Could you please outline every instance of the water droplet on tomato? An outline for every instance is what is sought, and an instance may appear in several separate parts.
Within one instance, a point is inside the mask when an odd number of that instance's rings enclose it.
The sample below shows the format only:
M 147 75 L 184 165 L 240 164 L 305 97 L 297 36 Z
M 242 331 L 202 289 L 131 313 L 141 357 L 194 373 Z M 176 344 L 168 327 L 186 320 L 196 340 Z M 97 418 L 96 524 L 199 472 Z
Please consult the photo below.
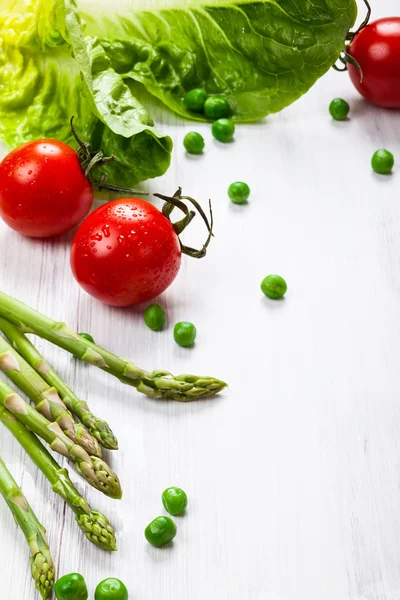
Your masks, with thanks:
M 126 258 L 130 258 L 130 254 L 128 253 L 124 256 L 126 256 Z
M 107 224 L 102 227 L 102 231 L 105 237 L 109 237 L 110 235 L 110 226 Z
M 90 235 L 90 239 L 98 241 L 101 241 L 102 239 L 102 235 L 99 233 L 97 233 L 95 234 L 91 236 Z
M 112 248 L 112 246 L 108 245 L 107 248 L 109 250 L 113 249 Z
M 97 279 L 97 275 L 94 273 L 92 273 L 90 277 L 90 281 L 93 283 L 96 283 Z
M 95 242 L 91 242 L 90 246 L 93 247 L 95 246 Z
M 117 237 L 119 243 L 123 243 L 125 239 L 125 236 L 123 235 L 119 235 L 118 238 Z
M 28 173 L 28 175 L 31 175 L 33 171 L 31 170 L 29 170 Z

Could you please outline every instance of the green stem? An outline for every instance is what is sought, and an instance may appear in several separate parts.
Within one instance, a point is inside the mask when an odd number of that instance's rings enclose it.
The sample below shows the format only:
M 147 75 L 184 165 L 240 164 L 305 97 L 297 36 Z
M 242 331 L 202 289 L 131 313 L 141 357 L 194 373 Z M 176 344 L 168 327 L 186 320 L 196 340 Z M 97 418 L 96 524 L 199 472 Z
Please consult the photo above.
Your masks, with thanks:
M 52 490 L 63 498 L 74 512 L 78 525 L 91 542 L 107 550 L 116 550 L 115 533 L 108 520 L 102 513 L 91 509 L 86 501 L 72 484 L 66 469 L 62 469 L 35 435 L 28 430 L 22 423 L 18 421 L 12 413 L 0 405 L 0 420 L 10 431 L 25 450 L 35 464 L 42 472 L 52 486 Z
M 23 531 L 31 552 L 30 562 L 32 575 L 36 586 L 44 600 L 50 598 L 52 592 L 55 576 L 55 570 L 46 537 L 46 531 L 40 523 L 14 479 L 1 458 L 0 459 L 0 492 L 14 516 L 17 523 Z
M 92 414 L 86 402 L 78 398 L 65 382 L 61 378 L 48 364 L 41 354 L 26 336 L 19 330 L 17 326 L 0 317 L 0 328 L 13 346 L 23 358 L 41 377 L 50 386 L 57 391 L 67 408 L 80 419 L 93 437 L 104 447 L 113 450 L 118 448 L 118 442 L 115 436 L 106 422 Z
M 108 465 L 101 459 L 90 455 L 80 446 L 76 444 L 64 434 L 57 423 L 50 422 L 27 403 L 0 378 L 0 404 L 9 410 L 16 418 L 49 444 L 52 450 L 68 458 L 73 462 L 75 470 L 91 485 L 108 496 L 115 498 L 120 498 L 122 494 L 118 478 Z
M 101 457 L 101 449 L 97 440 L 80 424 L 76 424 L 71 413 L 67 410 L 66 406 L 59 396 L 55 387 L 50 387 L 46 381 L 11 347 L 4 338 L 0 335 L 0 368 L 15 385 L 28 396 L 35 405 L 37 410 L 50 421 L 57 422 L 61 429 L 71 440 L 80 445 L 91 455 Z M 0 318 L 0 329 L 8 324 L 6 320 Z
M 140 392 L 153 397 L 186 401 L 213 396 L 226 387 L 226 383 L 211 377 L 200 377 L 192 375 L 183 375 L 175 377 L 167 371 L 159 371 L 147 372 L 139 368 L 129 361 L 117 356 L 95 344 L 91 343 L 70 330 L 65 323 L 55 321 L 34 310 L 23 303 L 5 294 L 0 291 L 0 315 L 12 322 L 24 331 L 34 333 L 62 348 L 79 358 L 113 375 L 125 383 L 133 386 Z

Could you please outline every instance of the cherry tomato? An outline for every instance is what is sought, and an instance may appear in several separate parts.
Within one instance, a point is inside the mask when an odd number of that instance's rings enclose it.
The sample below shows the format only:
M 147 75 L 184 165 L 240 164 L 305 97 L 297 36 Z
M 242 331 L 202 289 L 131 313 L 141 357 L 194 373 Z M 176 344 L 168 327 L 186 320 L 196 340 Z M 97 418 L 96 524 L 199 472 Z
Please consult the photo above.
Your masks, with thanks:
M 380 106 L 390 108 L 400 108 L 400 17 L 389 17 L 380 19 L 367 25 L 356 35 L 349 48 L 348 53 L 360 65 L 363 75 L 362 82 L 359 71 L 352 65 L 348 63 L 348 68 L 351 79 L 358 91 L 368 100 Z
M 47 237 L 57 235 L 67 231 L 78 225 L 88 213 L 92 205 L 94 196 L 92 185 L 84 174 L 75 151 L 65 143 L 55 140 L 41 139 L 26 143 L 10 152 L 0 164 L 0 215 L 10 227 L 24 235 L 34 237 Z
M 137 198 L 125 198 L 112 201 L 98 208 L 87 217 L 77 230 L 71 247 L 71 267 L 76 280 L 90 295 L 107 304 L 118 306 L 129 306 L 150 300 L 163 292 L 174 280 L 179 270 L 181 262 L 181 251 L 179 239 L 171 223 L 158 209 L 148 202 Z

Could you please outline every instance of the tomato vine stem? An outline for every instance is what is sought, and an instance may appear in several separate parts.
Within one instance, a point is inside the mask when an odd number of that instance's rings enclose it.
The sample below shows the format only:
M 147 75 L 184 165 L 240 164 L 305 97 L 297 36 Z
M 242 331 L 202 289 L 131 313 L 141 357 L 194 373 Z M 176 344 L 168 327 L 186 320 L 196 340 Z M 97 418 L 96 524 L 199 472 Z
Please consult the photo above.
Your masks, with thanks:
M 366 15 L 364 19 L 356 31 L 349 31 L 346 36 L 345 41 L 345 46 L 339 57 L 337 62 L 332 66 L 336 71 L 343 72 L 348 70 L 347 64 L 351 64 L 356 68 L 360 75 L 360 81 L 363 82 L 363 73 L 361 67 L 357 61 L 348 53 L 349 46 L 357 34 L 368 25 L 371 15 L 372 11 L 371 6 L 368 0 L 363 0 L 367 10 Z M 341 65 L 340 66 L 336 63 L 340 61 Z
M 194 199 L 188 196 L 182 196 L 182 189 L 179 187 L 175 194 L 171 197 L 156 193 L 153 195 L 165 202 L 162 209 L 163 214 L 172 224 L 178 236 L 182 253 L 193 258 L 203 258 L 206 254 L 207 248 L 213 236 L 213 215 L 211 201 L 209 200 L 210 219 L 209 220 L 200 204 Z M 208 231 L 208 235 L 206 240 L 201 249 L 195 249 L 183 244 L 179 237 L 197 214 L 187 206 L 184 201 L 188 202 L 193 205 L 202 218 Z M 170 217 L 175 207 L 184 212 L 184 217 L 179 221 L 173 223 Z

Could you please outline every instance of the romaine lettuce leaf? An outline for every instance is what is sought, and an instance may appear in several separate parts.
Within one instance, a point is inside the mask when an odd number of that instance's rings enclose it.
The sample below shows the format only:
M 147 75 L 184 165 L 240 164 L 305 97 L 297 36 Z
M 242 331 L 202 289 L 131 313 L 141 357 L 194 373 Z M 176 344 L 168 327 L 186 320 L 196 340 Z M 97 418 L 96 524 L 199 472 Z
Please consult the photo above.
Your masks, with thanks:
M 186 117 L 202 118 L 187 112 L 183 100 L 185 93 L 195 87 L 204 87 L 209 94 L 226 94 L 236 120 L 255 120 L 282 109 L 308 90 L 319 77 L 334 63 L 343 47 L 345 37 L 356 16 L 356 0 L 264 0 L 241 2 L 230 0 L 149 0 L 145 3 L 137 0 L 0 0 L 0 134 L 11 146 L 39 136 L 55 137 L 72 143 L 68 119 L 74 113 L 79 133 L 95 148 L 116 156 L 117 160 L 105 168 L 114 183 L 127 186 L 161 174 L 168 168 L 172 144 L 170 138 L 156 129 L 150 115 L 140 101 L 141 84 L 173 110 Z
M 227 0 L 162 0 L 145 2 L 137 0 L 78 0 L 79 9 L 87 25 L 86 35 L 98 38 L 114 69 L 125 80 L 131 79 L 141 83 L 175 112 L 187 117 L 202 118 L 186 110 L 183 99 L 186 92 L 196 87 L 204 87 L 209 94 L 226 94 L 235 119 L 245 121 L 256 120 L 287 106 L 307 91 L 335 62 L 343 48 L 346 34 L 355 21 L 357 10 L 355 0 L 265 0 L 242 2 Z
M 8 0 L 0 9 L 0 136 L 12 147 L 36 137 L 50 137 L 60 139 L 75 146 L 69 126 L 70 116 L 75 115 L 75 124 L 82 138 L 92 144 L 94 150 L 102 149 L 106 155 L 114 155 L 117 159 L 101 169 L 108 173 L 110 181 L 119 186 L 133 186 L 140 181 L 163 174 L 169 166 L 172 143 L 170 138 L 156 129 L 150 115 L 135 97 L 119 74 L 114 71 L 100 43 L 84 34 L 74 0 Z

